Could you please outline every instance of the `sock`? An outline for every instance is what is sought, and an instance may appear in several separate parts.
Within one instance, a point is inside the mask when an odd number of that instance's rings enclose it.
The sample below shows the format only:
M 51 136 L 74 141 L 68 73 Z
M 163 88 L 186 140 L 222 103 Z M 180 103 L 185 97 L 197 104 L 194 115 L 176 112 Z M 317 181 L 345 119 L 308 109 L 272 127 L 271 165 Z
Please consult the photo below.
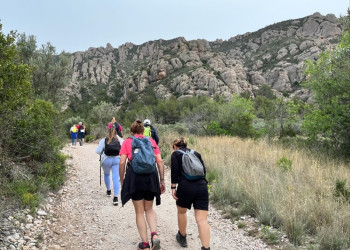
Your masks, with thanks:
M 149 247 L 149 243 L 147 242 L 142 242 L 143 247 Z
M 152 239 L 154 235 L 158 235 L 156 231 L 152 231 L 154 232 L 151 232 L 151 237 Z

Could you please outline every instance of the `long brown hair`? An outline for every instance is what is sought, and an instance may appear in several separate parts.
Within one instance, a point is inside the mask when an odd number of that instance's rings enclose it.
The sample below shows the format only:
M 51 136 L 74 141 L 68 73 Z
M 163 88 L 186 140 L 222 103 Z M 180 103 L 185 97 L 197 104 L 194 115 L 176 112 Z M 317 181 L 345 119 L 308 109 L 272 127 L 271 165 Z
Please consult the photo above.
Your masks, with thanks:
M 110 144 L 111 143 L 113 139 L 117 139 L 117 134 L 113 124 L 110 123 L 110 126 L 107 127 L 109 127 L 107 131 L 108 144 Z

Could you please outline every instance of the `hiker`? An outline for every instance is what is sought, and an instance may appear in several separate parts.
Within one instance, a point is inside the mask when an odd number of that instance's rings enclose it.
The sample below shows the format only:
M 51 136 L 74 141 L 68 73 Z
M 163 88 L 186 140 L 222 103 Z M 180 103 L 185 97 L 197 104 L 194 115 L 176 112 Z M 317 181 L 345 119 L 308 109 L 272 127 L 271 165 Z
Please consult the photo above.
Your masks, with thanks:
M 115 117 L 112 117 L 112 119 L 108 126 L 111 127 L 109 126 L 113 126 L 117 132 L 118 136 L 122 138 L 123 137 L 122 126 L 116 121 Z
M 127 138 L 122 145 L 120 153 L 121 157 L 120 162 L 120 179 L 122 188 L 121 193 L 121 198 L 123 207 L 128 200 L 132 199 L 136 215 L 136 222 L 139 233 L 142 240 L 138 245 L 138 249 L 151 249 L 147 235 L 147 223 L 151 233 L 151 239 L 152 249 L 160 249 L 160 240 L 158 237 L 156 215 L 153 209 L 153 202 L 156 197 L 156 205 L 160 205 L 160 195 L 165 192 L 164 175 L 164 166 L 160 150 L 155 141 L 151 138 L 143 136 L 144 126 L 141 120 L 136 120 L 131 126 L 130 130 L 132 137 Z M 152 165 L 152 167 L 143 168 L 147 163 L 138 163 L 147 160 L 152 161 L 146 165 Z M 144 147 L 135 147 L 135 145 L 140 143 L 144 145 Z M 147 152 L 146 157 L 139 157 Z M 128 160 L 128 166 L 126 169 L 126 162 Z M 141 174 L 141 172 L 146 172 L 149 174 Z M 157 169 L 156 164 L 158 168 L 158 172 Z
M 185 139 L 181 137 L 174 140 L 173 145 L 174 151 L 171 156 L 171 189 L 173 198 L 176 199 L 178 223 L 178 231 L 176 237 L 177 242 L 179 243 L 181 247 L 187 247 L 186 231 L 187 227 L 187 210 L 191 209 L 193 203 L 195 217 L 202 246 L 200 250 L 206 250 L 210 249 L 209 245 L 210 241 L 210 228 L 207 220 L 209 204 L 209 197 L 207 183 L 205 176 L 206 170 L 201 156 L 198 152 L 192 151 L 202 165 L 203 175 L 196 179 L 190 181 L 189 178 L 184 171 L 183 156 L 185 152 L 189 152 L 192 150 L 187 147 L 187 143 Z
M 145 119 L 144 122 L 144 128 L 145 126 L 144 134 L 145 136 L 152 137 L 155 141 L 157 144 L 157 146 L 159 142 L 159 138 L 155 129 L 151 124 L 151 121 L 149 119 Z
M 78 126 L 77 124 L 78 134 L 77 136 L 80 146 L 82 146 L 84 141 L 85 135 L 85 127 L 83 123 L 81 122 L 79 122 Z
M 101 156 L 100 160 L 101 162 L 104 174 L 104 182 L 107 189 L 106 193 L 109 198 L 111 195 L 111 191 L 110 174 L 112 170 L 113 191 L 114 195 L 113 200 L 113 205 L 118 206 L 118 196 L 120 188 L 119 177 L 119 165 L 120 157 L 119 155 L 121 146 L 124 140 L 118 136 L 112 125 L 107 131 L 107 136 L 99 141 L 98 147 L 96 149 L 96 153 Z
M 75 146 L 76 146 L 77 136 L 78 129 L 77 128 L 75 124 L 72 124 L 74 125 L 70 128 L 70 132 L 72 141 L 72 145 Z

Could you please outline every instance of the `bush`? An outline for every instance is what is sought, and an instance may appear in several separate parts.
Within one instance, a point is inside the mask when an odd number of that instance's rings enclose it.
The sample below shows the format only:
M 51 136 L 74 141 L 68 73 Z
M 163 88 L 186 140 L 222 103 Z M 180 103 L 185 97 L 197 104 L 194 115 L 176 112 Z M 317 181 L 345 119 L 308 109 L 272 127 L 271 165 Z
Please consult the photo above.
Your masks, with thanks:
M 90 135 L 86 135 L 85 138 L 85 142 L 90 142 L 94 140 L 94 136 Z
M 62 144 L 60 142 L 55 136 L 55 131 L 58 130 L 59 124 L 54 123 L 57 113 L 53 108 L 52 104 L 42 100 L 35 100 L 33 104 L 28 109 L 26 113 L 26 119 L 18 122 L 15 126 L 17 129 L 17 133 L 15 133 L 8 143 L 9 143 L 10 152 L 15 156 L 31 159 L 44 162 L 45 161 L 50 161 L 55 153 Z
M 342 198 L 343 198 L 345 201 L 350 202 L 350 191 L 349 189 L 345 187 L 346 183 L 346 180 L 336 180 L 335 197 Z
M 290 171 L 292 168 L 292 161 L 288 159 L 284 156 L 277 161 L 277 165 L 281 170 L 286 171 Z

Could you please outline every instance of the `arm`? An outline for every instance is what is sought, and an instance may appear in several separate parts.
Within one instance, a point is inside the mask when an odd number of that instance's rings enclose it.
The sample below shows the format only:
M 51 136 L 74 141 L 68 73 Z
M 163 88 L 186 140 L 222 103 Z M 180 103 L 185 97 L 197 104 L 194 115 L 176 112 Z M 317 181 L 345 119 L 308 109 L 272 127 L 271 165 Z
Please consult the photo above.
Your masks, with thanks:
M 177 158 L 177 156 L 175 152 L 173 152 L 171 156 L 171 186 L 172 196 L 175 200 L 179 200 L 178 199 L 176 192 L 176 189 L 178 181 L 178 179 L 180 168 L 179 162 Z
M 155 128 L 151 126 L 151 136 L 155 141 L 158 146 L 159 140 L 159 138 L 155 129 L 153 129 Z
M 127 159 L 127 155 L 123 154 L 120 159 L 119 166 L 119 170 L 120 182 L 122 188 L 123 185 L 124 178 L 125 172 L 125 168 Z
M 98 145 L 98 146 L 95 151 L 97 154 L 102 155 L 104 148 L 105 144 L 104 146 L 104 142 L 105 138 L 101 139 Z
M 121 135 L 123 138 L 123 130 L 121 125 L 119 124 L 121 123 L 118 124 Z
M 158 169 L 160 178 L 160 185 L 161 193 L 164 193 L 166 189 L 165 187 L 164 178 L 164 165 L 163 161 L 161 157 L 161 154 L 156 154 L 155 156 Z

